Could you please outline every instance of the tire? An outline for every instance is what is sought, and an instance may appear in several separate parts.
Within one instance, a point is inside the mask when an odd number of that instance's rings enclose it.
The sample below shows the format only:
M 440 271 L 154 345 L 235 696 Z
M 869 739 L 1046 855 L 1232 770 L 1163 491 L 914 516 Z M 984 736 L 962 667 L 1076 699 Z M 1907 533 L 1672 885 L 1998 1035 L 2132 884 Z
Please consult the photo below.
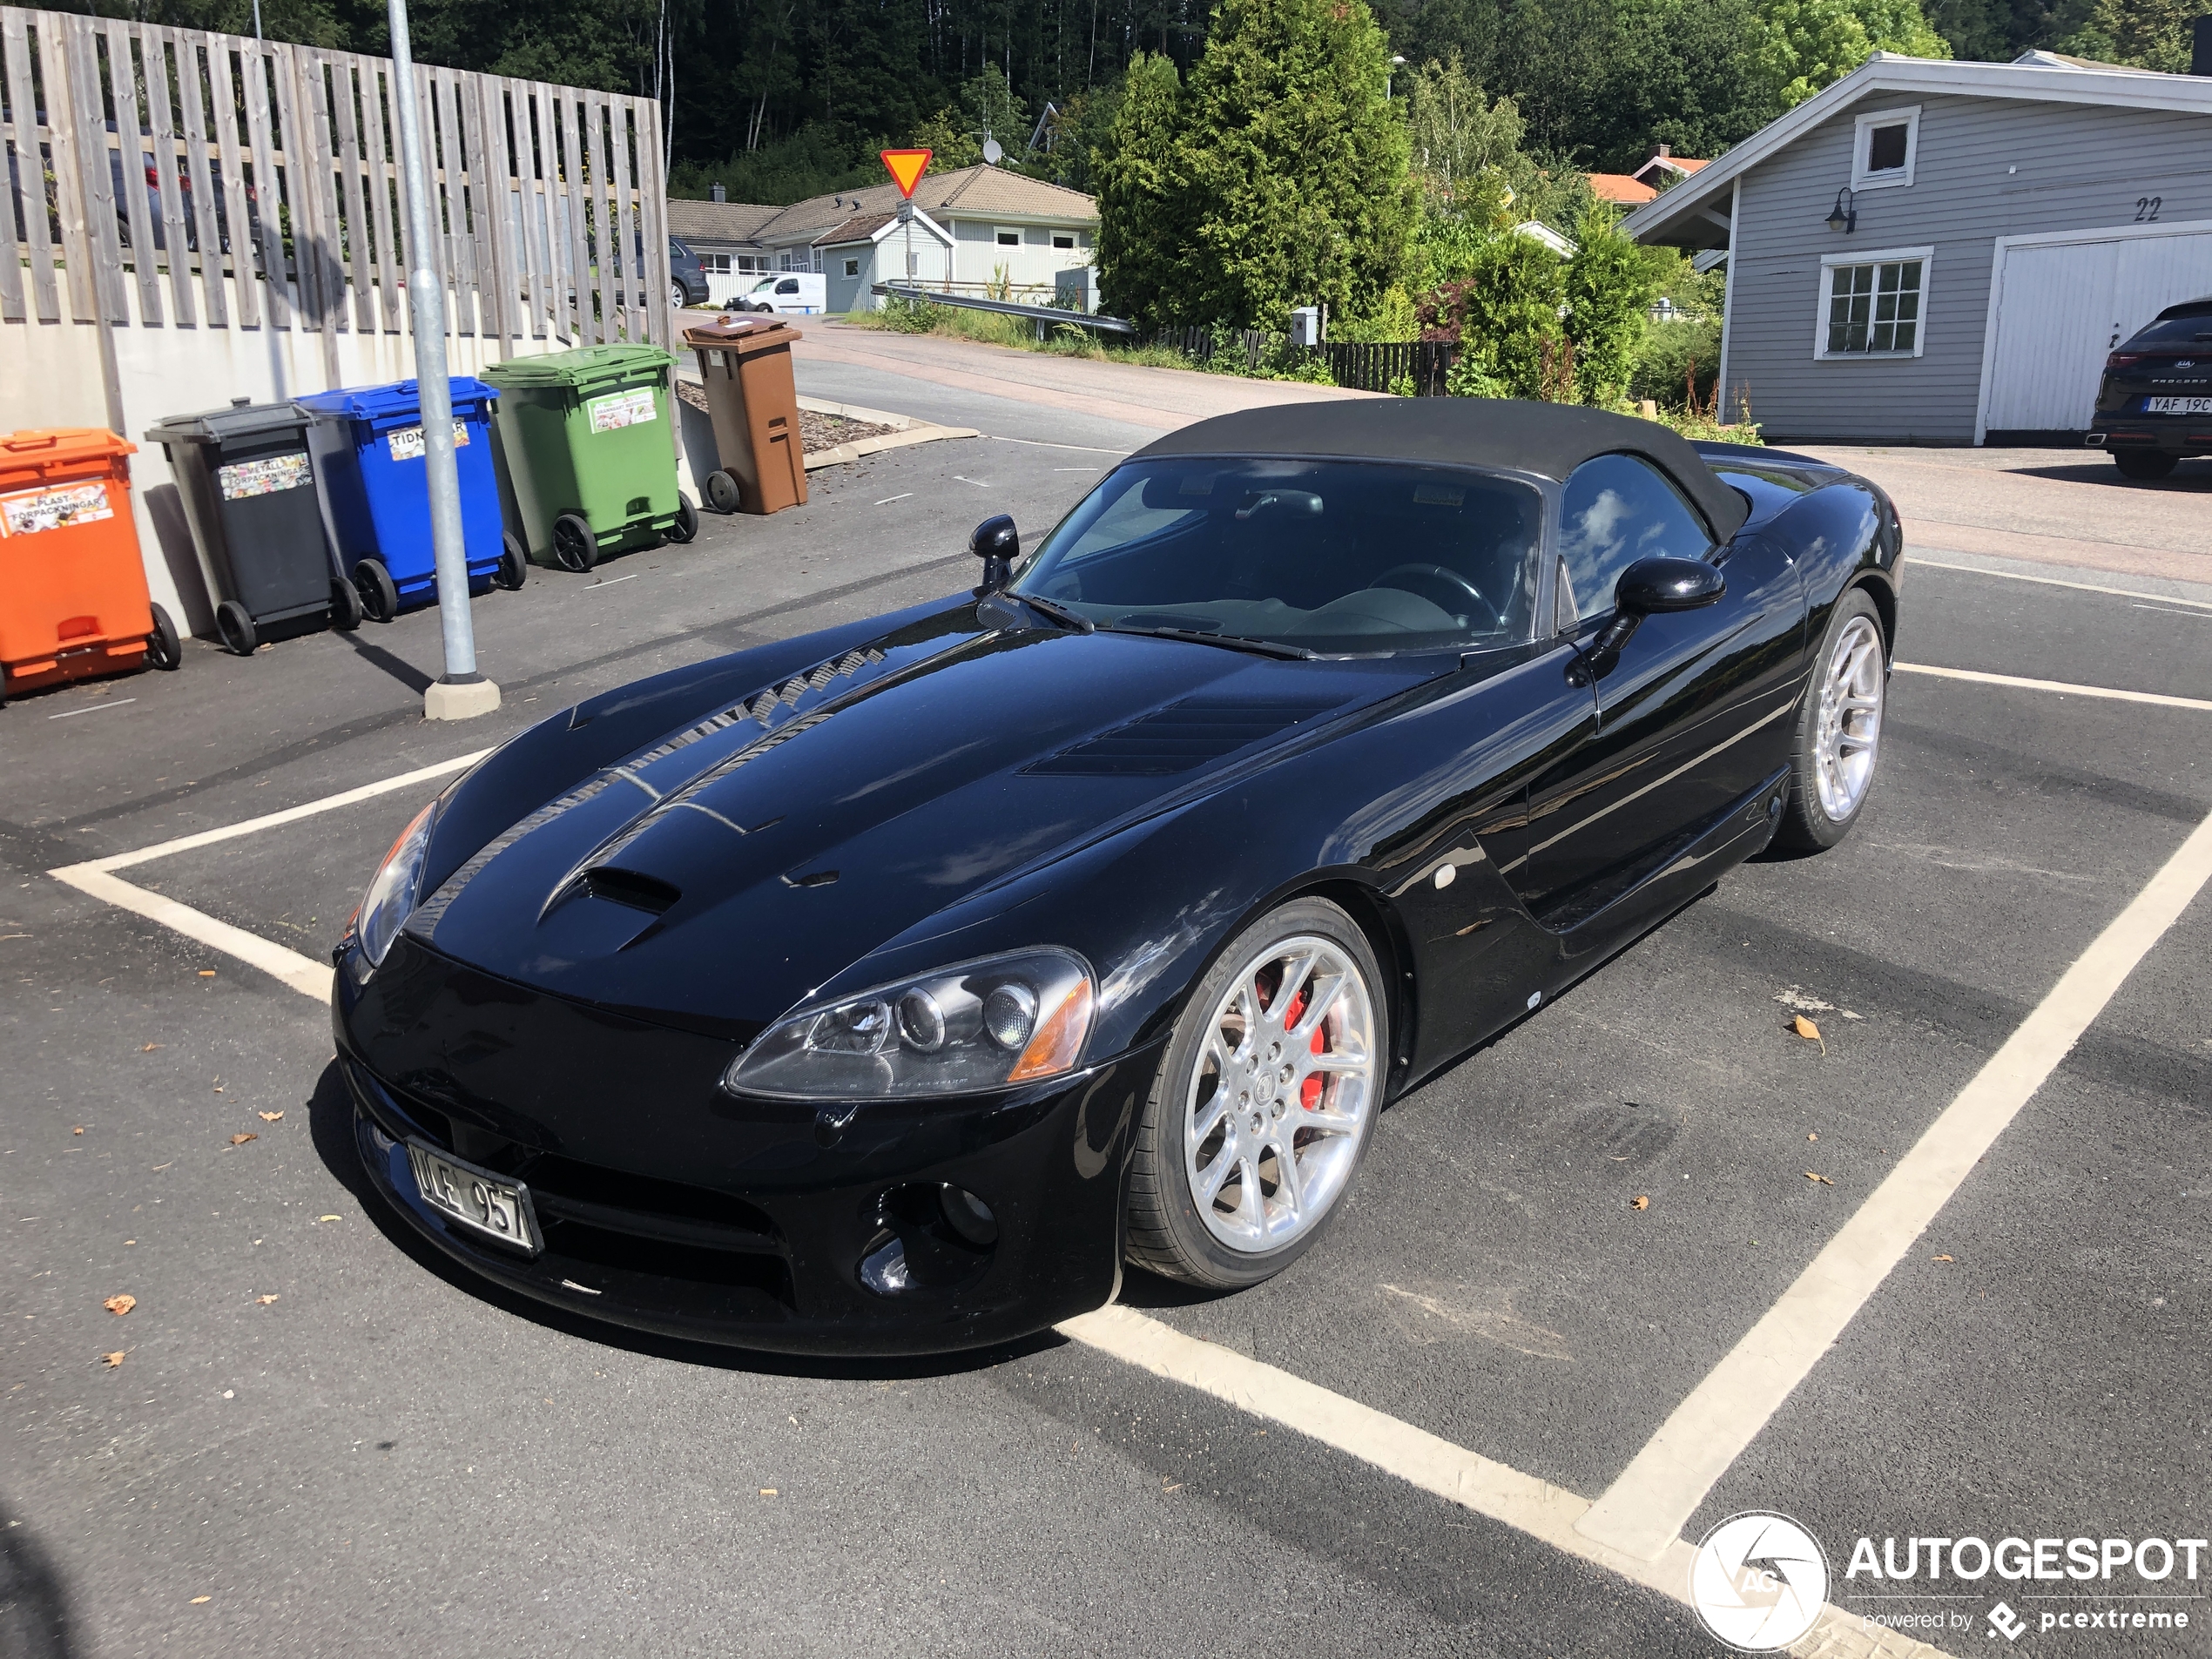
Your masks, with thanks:
M 152 668 L 164 671 L 174 671 L 181 666 L 181 644 L 179 634 L 165 609 L 157 602 L 150 606 L 153 628 L 146 641 L 146 660 Z
M 1128 1215 L 1127 1256 L 1131 1264 L 1209 1289 L 1240 1289 L 1278 1274 L 1312 1246 L 1352 1185 L 1379 1116 L 1391 1048 L 1385 981 L 1367 939 L 1344 910 L 1325 900 L 1307 897 L 1283 905 L 1238 934 L 1190 992 L 1136 1130 Z M 1304 1055 L 1332 1052 L 1345 1058 L 1364 1052 L 1366 1064 L 1306 1069 Z M 1326 995 L 1312 1040 L 1326 1047 L 1310 1049 L 1298 1024 L 1310 1016 L 1317 993 Z M 1217 1195 L 1201 1210 L 1201 1189 L 1211 1177 Z M 1287 1150 L 1298 1190 L 1281 1179 Z M 1278 1008 L 1289 1016 L 1292 1032 L 1268 1017 Z
M 329 610 L 329 624 L 334 631 L 350 633 L 357 630 L 365 616 L 360 596 L 351 583 L 344 578 L 334 577 L 331 581 L 331 603 Z
M 240 657 L 250 657 L 259 646 L 258 633 L 252 616 L 242 604 L 234 600 L 225 600 L 218 605 L 215 617 L 218 631 L 226 649 Z
M 597 539 L 589 523 L 582 515 L 571 512 L 560 515 L 555 522 L 552 538 L 555 558 L 562 569 L 577 573 L 587 572 L 596 564 L 598 552 Z
M 521 590 L 527 581 L 529 567 L 526 551 L 519 539 L 510 533 L 504 536 L 502 554 L 490 578 L 493 585 L 505 590 L 513 591 Z
M 718 469 L 710 474 L 706 481 L 705 490 L 709 504 L 717 511 L 726 515 L 739 512 L 742 502 L 742 493 L 738 480 L 727 470 Z
M 1856 822 L 1871 792 L 1885 705 L 1888 651 L 1877 608 L 1863 589 L 1852 588 L 1841 596 L 1832 610 L 1804 690 L 1793 741 L 1791 787 L 1775 840 L 1786 847 L 1811 853 L 1839 844 Z
M 684 308 L 688 302 L 685 290 L 680 283 L 671 282 L 671 301 L 672 307 L 679 309 Z
M 664 532 L 666 541 L 678 544 L 689 543 L 695 538 L 700 523 L 698 509 L 689 500 L 679 496 L 679 506 L 675 520 Z
M 2133 480 L 2155 480 L 2168 477 L 2175 469 L 2179 458 L 2171 453 L 2153 449 L 2117 449 L 2111 452 L 2113 460 L 2124 477 Z
M 365 617 L 380 624 L 388 624 L 395 618 L 399 606 L 397 590 L 387 568 L 380 559 L 365 558 L 354 566 L 353 579 Z

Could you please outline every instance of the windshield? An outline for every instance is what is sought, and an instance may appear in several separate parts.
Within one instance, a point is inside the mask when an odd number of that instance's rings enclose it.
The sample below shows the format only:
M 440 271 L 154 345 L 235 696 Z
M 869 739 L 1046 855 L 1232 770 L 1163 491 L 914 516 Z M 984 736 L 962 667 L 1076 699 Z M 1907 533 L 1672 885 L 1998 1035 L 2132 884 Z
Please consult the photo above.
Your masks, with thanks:
M 757 281 L 751 292 L 755 293 L 772 291 L 777 280 L 773 275 Z
M 2133 336 L 2122 349 L 2157 346 L 2186 346 L 2212 341 L 2212 314 L 2174 318 L 2152 323 Z
M 1371 462 L 1190 458 L 1133 462 L 1116 469 L 1058 526 L 1027 562 L 1012 590 L 1056 603 L 1103 629 L 1170 629 L 1269 641 L 1323 653 L 1366 653 L 1514 644 L 1528 637 L 1543 508 L 1538 489 L 1517 480 L 1463 469 Z

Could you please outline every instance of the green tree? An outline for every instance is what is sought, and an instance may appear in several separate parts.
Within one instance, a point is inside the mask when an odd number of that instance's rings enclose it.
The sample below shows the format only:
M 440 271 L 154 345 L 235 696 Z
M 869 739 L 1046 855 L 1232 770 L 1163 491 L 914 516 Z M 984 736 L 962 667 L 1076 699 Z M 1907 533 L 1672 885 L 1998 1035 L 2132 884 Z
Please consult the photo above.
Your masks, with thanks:
M 1174 320 L 1285 327 L 1293 305 L 1321 302 L 1340 314 L 1367 315 L 1403 269 L 1414 207 L 1406 128 L 1385 93 L 1391 69 L 1388 44 L 1364 0 L 1221 0 L 1204 52 L 1190 76 L 1176 172 L 1189 192 L 1192 222 L 1180 284 L 1166 306 Z
M 2188 73 L 2192 61 L 2192 21 L 2203 8 L 2200 0 L 2097 0 L 2087 21 L 2059 46 L 2064 52 L 2103 61 L 2173 73 Z
M 1564 336 L 1560 314 L 1566 298 L 1561 261 L 1531 235 L 1514 233 L 1497 236 L 1486 245 L 1469 280 L 1447 292 L 1447 306 L 1458 331 L 1460 361 L 1469 372 L 1460 379 L 1487 395 L 1532 399 L 1542 395 L 1547 342 L 1554 352 Z
M 1095 260 L 1103 300 L 1112 312 L 1153 327 L 1170 319 L 1177 266 L 1184 243 L 1184 196 L 1177 170 L 1177 153 L 1184 90 L 1175 64 L 1164 56 L 1139 52 L 1130 63 L 1104 152 L 1096 161 L 1100 224 Z
M 1649 253 L 1621 233 L 1611 212 L 1594 206 L 1580 226 L 1579 246 L 1564 269 L 1565 328 L 1575 348 L 1575 371 L 1585 401 L 1611 403 L 1624 395 L 1631 381 L 1645 334 L 1647 313 L 1657 289 L 1659 271 Z
M 1765 38 L 1758 57 L 1768 77 L 1778 88 L 1782 107 L 1792 107 L 1858 67 L 1877 49 L 1920 57 L 1949 58 L 1951 44 L 1929 25 L 1916 0 L 1769 0 L 1761 15 Z

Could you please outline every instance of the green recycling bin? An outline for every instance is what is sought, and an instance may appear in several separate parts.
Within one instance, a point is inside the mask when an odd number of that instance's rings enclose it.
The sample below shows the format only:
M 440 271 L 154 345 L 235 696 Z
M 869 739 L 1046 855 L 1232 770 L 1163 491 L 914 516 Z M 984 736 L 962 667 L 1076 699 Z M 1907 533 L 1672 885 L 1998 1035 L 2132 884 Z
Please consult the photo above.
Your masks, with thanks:
M 503 508 L 533 561 L 574 571 L 589 570 L 603 554 L 666 541 L 689 543 L 698 530 L 698 512 L 678 487 L 671 395 L 671 354 L 645 345 L 605 345 L 502 361 L 485 368 L 482 377 L 500 390 L 493 428 Z

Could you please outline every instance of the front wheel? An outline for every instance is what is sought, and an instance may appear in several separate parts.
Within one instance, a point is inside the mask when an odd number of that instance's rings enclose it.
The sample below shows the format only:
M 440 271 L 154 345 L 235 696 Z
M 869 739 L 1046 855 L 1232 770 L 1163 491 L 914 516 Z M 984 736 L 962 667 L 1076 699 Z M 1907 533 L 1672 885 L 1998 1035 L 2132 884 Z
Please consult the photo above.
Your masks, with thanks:
M 2117 449 L 2111 451 L 2112 458 L 2123 475 L 2133 480 L 2155 480 L 2168 477 L 2176 468 L 2178 457 L 2173 454 L 2155 449 Z
M 1887 653 L 1878 611 L 1864 589 L 1854 588 L 1843 594 L 1832 610 L 1800 709 L 1793 752 L 1791 788 L 1776 838 L 1783 845 L 1804 851 L 1822 851 L 1840 842 L 1856 822 L 1871 790 L 1885 708 Z
M 668 541 L 678 544 L 690 543 L 696 536 L 699 523 L 698 509 L 689 500 L 679 496 L 679 505 L 675 520 L 664 533 Z
M 170 671 L 177 670 L 181 664 L 181 643 L 179 632 L 165 609 L 157 602 L 149 605 L 153 629 L 146 642 L 146 658 L 151 666 L 158 671 Z
M 504 536 L 502 554 L 491 577 L 494 585 L 509 591 L 517 590 L 523 587 L 528 578 L 529 563 L 525 550 L 518 538 L 510 533 Z
M 380 624 L 388 624 L 395 618 L 399 607 L 399 599 L 395 585 L 385 564 L 377 558 L 364 558 L 355 564 L 353 580 L 365 617 Z
M 236 655 L 250 658 L 258 647 L 258 633 L 253 617 L 241 602 L 226 599 L 218 605 L 215 618 L 219 634 L 226 648 Z
M 1341 908 L 1312 897 L 1286 903 L 1244 930 L 1191 990 L 1137 1130 L 1129 1207 L 1128 1257 L 1133 1264 L 1195 1285 L 1229 1290 L 1258 1283 L 1280 1271 L 1308 1250 L 1349 1187 L 1365 1153 L 1380 1104 L 1391 1048 L 1382 976 L 1366 936 Z
M 331 602 L 329 610 L 329 624 L 334 631 L 351 632 L 358 629 L 365 616 L 359 593 L 351 582 L 339 577 L 332 577 L 330 583 Z
M 555 560 L 563 569 L 577 574 L 590 570 L 597 562 L 598 550 L 597 536 L 585 518 L 578 513 L 563 513 L 557 516 L 553 526 L 552 539 Z

